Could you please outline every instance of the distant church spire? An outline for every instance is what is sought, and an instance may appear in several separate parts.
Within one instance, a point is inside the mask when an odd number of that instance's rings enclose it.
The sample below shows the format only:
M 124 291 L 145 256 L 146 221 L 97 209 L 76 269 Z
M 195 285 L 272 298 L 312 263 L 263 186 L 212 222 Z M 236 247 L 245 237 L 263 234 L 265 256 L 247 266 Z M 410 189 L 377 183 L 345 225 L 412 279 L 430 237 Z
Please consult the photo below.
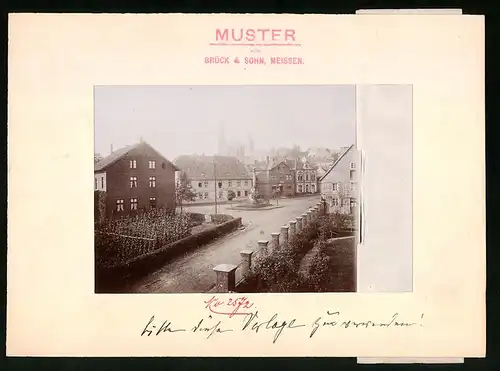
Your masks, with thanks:
M 226 138 L 225 140 L 224 126 L 225 125 L 221 124 L 219 129 L 218 148 L 217 150 L 219 155 L 226 155 L 227 147 Z

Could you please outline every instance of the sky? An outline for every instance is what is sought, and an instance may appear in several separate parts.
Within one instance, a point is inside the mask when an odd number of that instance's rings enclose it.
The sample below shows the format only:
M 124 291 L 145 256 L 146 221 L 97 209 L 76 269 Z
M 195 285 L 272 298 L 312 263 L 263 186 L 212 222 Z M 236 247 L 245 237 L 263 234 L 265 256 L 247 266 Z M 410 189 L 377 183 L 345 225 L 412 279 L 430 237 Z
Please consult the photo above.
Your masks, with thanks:
M 105 156 L 109 154 L 111 144 L 115 149 L 138 142 L 141 137 L 169 159 L 185 154 L 199 154 L 212 155 L 216 153 L 218 140 L 222 127 L 227 141 L 247 144 L 250 136 L 257 150 L 268 150 L 272 148 L 289 147 L 297 143 L 303 149 L 314 147 L 326 147 L 332 149 L 349 146 L 355 143 L 355 85 L 308 85 L 252 86 L 96 86 L 94 93 L 95 152 Z

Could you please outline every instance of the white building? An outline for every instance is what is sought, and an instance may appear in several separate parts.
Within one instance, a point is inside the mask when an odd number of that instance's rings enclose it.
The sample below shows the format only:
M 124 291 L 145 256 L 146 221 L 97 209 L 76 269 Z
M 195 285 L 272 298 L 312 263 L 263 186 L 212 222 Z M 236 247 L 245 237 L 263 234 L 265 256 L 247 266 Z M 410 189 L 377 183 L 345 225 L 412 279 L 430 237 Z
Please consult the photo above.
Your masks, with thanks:
M 321 196 L 326 199 L 330 214 L 335 212 L 344 213 L 353 213 L 357 208 L 357 204 L 359 188 L 358 184 L 359 162 L 358 154 L 353 144 L 343 151 L 337 160 L 331 166 L 325 174 L 319 179 Z

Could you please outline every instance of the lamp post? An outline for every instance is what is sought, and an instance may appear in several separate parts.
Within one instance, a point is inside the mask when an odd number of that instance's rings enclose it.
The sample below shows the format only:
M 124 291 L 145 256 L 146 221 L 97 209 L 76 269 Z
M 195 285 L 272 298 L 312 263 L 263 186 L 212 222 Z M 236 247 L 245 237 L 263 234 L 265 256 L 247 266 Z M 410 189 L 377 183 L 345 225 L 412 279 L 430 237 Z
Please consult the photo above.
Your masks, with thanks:
M 215 205 L 215 215 L 217 215 L 217 186 L 216 169 L 216 157 L 214 156 L 213 166 L 214 170 L 214 195 Z

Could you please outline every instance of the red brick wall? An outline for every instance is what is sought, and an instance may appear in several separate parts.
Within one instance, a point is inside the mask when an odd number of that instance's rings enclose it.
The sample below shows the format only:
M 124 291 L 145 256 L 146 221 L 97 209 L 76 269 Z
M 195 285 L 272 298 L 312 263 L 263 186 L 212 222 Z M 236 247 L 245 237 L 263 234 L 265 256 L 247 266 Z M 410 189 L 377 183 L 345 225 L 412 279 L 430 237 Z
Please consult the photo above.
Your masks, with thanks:
M 274 168 L 270 172 L 270 183 L 271 187 L 276 186 L 283 183 L 283 190 L 281 196 L 295 196 L 295 184 L 294 175 L 295 177 L 294 171 L 284 164 L 280 164 Z M 289 175 L 289 179 L 287 179 L 287 175 Z
M 137 198 L 138 202 L 138 209 L 149 209 L 149 197 L 156 197 L 156 202 L 157 208 L 164 208 L 170 210 L 175 209 L 175 169 L 170 163 L 166 161 L 147 145 L 143 145 L 135 149 L 115 163 L 110 166 L 106 169 L 107 176 L 107 215 L 111 216 L 116 209 L 116 199 L 124 199 L 124 208 L 123 215 L 130 213 L 130 198 Z M 137 176 L 137 188 L 130 188 L 130 176 Z M 149 187 L 149 176 L 156 176 L 156 188 Z M 148 165 L 150 160 L 156 161 L 156 169 L 149 169 Z M 130 169 L 130 160 L 136 160 L 137 164 L 137 169 Z

